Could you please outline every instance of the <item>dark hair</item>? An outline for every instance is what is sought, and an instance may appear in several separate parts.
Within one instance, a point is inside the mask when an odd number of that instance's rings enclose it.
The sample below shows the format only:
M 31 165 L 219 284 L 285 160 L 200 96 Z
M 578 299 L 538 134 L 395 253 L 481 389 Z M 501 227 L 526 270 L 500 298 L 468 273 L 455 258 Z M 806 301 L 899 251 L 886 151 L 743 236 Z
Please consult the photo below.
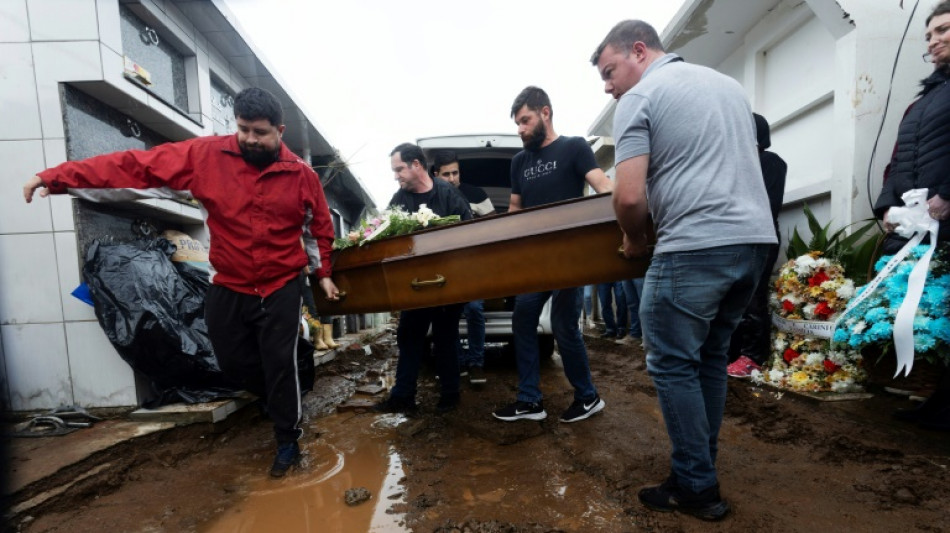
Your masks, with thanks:
M 283 124 L 283 113 L 281 104 L 275 96 L 267 90 L 259 88 L 247 88 L 238 93 L 234 100 L 234 116 L 249 120 L 267 119 L 273 126 L 279 126 Z
M 511 117 L 513 118 L 522 107 L 526 106 L 533 111 L 539 111 L 546 105 L 551 111 L 550 115 L 553 119 L 553 108 L 546 92 L 538 87 L 532 86 L 528 86 L 519 93 L 514 102 L 511 108 Z
M 420 147 L 411 143 L 402 143 L 394 148 L 391 152 L 390 156 L 397 154 L 398 152 L 402 161 L 410 165 L 413 160 L 418 160 L 423 168 L 427 168 L 427 163 L 425 155 Z
M 655 29 L 649 24 L 640 20 L 625 20 L 616 24 L 610 31 L 591 56 L 591 63 L 596 67 L 603 52 L 608 45 L 619 51 L 629 53 L 636 42 L 643 42 L 648 49 L 664 52 L 663 46 Z
M 929 26 L 930 22 L 934 17 L 949 13 L 950 13 L 950 0 L 945 0 L 937 5 L 926 19 L 925 26 Z
M 456 152 L 451 150 L 443 150 L 436 152 L 433 158 L 433 173 L 438 173 L 442 166 L 458 162 L 458 160 Z

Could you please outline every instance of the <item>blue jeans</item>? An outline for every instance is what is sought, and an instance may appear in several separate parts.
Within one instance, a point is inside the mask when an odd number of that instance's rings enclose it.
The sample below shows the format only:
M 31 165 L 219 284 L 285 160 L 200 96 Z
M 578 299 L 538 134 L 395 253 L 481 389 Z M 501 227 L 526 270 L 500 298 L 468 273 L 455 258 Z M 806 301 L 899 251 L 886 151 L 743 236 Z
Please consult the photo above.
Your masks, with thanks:
M 467 328 L 468 350 L 463 352 L 460 348 L 460 364 L 464 367 L 482 367 L 484 363 L 485 321 L 483 310 L 484 300 L 477 300 L 465 304 L 463 308 L 463 314 L 466 318 Z
M 680 485 L 694 492 L 705 490 L 718 482 L 715 466 L 718 449 L 718 437 L 726 399 L 728 350 L 730 339 L 756 287 L 769 247 L 765 243 L 716 247 L 696 251 L 659 254 L 653 257 L 646 275 L 640 310 L 640 314 L 647 350 L 647 369 L 654 382 L 672 447 L 672 473 Z
M 427 338 L 427 333 L 431 323 L 433 335 L 433 345 L 432 352 L 436 362 L 436 368 L 440 381 L 442 395 L 458 394 L 460 385 L 458 351 L 458 327 L 462 309 L 462 304 L 401 311 L 396 334 L 398 353 L 395 384 L 391 390 L 391 397 L 406 399 L 414 399 L 417 391 L 417 381 Z
M 643 290 L 644 278 L 635 278 L 630 280 L 624 280 L 622 283 L 624 295 L 627 305 L 630 325 L 628 331 L 629 337 L 642 338 L 642 330 L 639 315 L 639 307 Z
M 623 337 L 626 331 L 627 315 L 627 306 L 621 282 L 609 282 L 597 284 L 598 297 L 600 304 L 602 317 L 605 324 L 606 334 L 611 336 L 615 335 Z M 616 319 L 615 316 L 613 306 L 614 301 L 616 301 Z
M 542 308 L 548 299 L 552 298 L 551 321 L 553 332 L 562 359 L 565 375 L 575 390 L 574 395 L 575 400 L 592 400 L 597 394 L 590 374 L 587 350 L 578 326 L 581 309 L 581 288 L 570 288 L 553 291 L 521 294 L 516 297 L 512 321 L 519 379 L 517 400 L 527 402 L 538 402 L 542 400 L 540 385 L 540 367 L 537 329 Z

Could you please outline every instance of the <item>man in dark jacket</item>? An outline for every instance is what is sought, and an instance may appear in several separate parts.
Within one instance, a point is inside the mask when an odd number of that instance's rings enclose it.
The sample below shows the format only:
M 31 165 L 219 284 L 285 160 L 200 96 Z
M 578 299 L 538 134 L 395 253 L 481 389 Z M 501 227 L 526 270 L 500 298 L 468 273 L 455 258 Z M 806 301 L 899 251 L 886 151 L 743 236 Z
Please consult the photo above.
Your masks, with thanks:
M 433 354 L 436 359 L 437 371 L 440 378 L 441 394 L 437 407 L 438 412 L 447 412 L 455 409 L 459 402 L 459 388 L 460 376 L 458 356 L 458 326 L 464 304 L 454 304 L 413 310 L 401 311 L 396 335 L 399 353 L 396 372 L 396 381 L 387 399 L 375 405 L 374 409 L 379 412 L 397 412 L 408 413 L 417 410 L 415 399 L 418 375 L 430 326 L 433 334 Z M 472 219 L 472 214 L 468 202 L 455 187 L 441 180 L 433 180 L 429 174 L 425 155 L 419 146 L 404 142 L 391 151 L 391 168 L 400 187 L 389 202 L 390 207 L 400 206 L 410 213 L 417 211 L 423 204 L 440 216 L 459 215 L 462 221 Z

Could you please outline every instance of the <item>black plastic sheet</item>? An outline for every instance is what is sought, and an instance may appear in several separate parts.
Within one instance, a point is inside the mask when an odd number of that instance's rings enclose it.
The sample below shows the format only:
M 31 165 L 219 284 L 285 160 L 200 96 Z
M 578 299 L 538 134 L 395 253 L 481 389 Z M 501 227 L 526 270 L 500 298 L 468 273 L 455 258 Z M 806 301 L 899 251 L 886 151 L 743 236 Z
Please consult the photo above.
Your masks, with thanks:
M 188 263 L 170 261 L 175 248 L 168 240 L 157 239 L 127 244 L 106 244 L 96 240 L 88 247 L 83 272 L 94 302 L 95 313 L 105 333 L 122 358 L 136 371 L 148 379 L 154 389 L 155 397 L 144 404 L 149 407 L 178 402 L 195 403 L 236 396 L 238 388 L 225 377 L 214 354 L 208 335 L 204 315 L 204 297 L 209 285 L 208 272 Z

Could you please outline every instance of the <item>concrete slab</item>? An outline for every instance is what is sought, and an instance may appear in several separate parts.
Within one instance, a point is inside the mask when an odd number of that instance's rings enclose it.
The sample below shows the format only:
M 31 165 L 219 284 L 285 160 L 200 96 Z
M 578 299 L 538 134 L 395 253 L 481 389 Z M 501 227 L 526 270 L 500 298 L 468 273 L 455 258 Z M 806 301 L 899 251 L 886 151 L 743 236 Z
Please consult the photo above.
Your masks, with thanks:
M 252 402 L 256 397 L 248 393 L 242 393 L 242 397 L 195 404 L 185 404 L 181 403 L 165 405 L 154 409 L 141 408 L 130 413 L 129 418 L 133 420 L 144 421 L 170 421 L 179 424 L 202 423 L 215 423 L 225 419 L 226 417 Z
M 9 445 L 10 458 L 9 467 L 10 473 L 7 494 L 14 494 L 28 485 L 51 476 L 62 469 L 82 461 L 94 454 L 127 440 L 175 427 L 175 422 L 154 422 L 144 423 L 121 420 L 107 420 L 97 423 L 92 427 L 78 430 L 62 436 L 33 438 L 15 438 L 10 440 Z

